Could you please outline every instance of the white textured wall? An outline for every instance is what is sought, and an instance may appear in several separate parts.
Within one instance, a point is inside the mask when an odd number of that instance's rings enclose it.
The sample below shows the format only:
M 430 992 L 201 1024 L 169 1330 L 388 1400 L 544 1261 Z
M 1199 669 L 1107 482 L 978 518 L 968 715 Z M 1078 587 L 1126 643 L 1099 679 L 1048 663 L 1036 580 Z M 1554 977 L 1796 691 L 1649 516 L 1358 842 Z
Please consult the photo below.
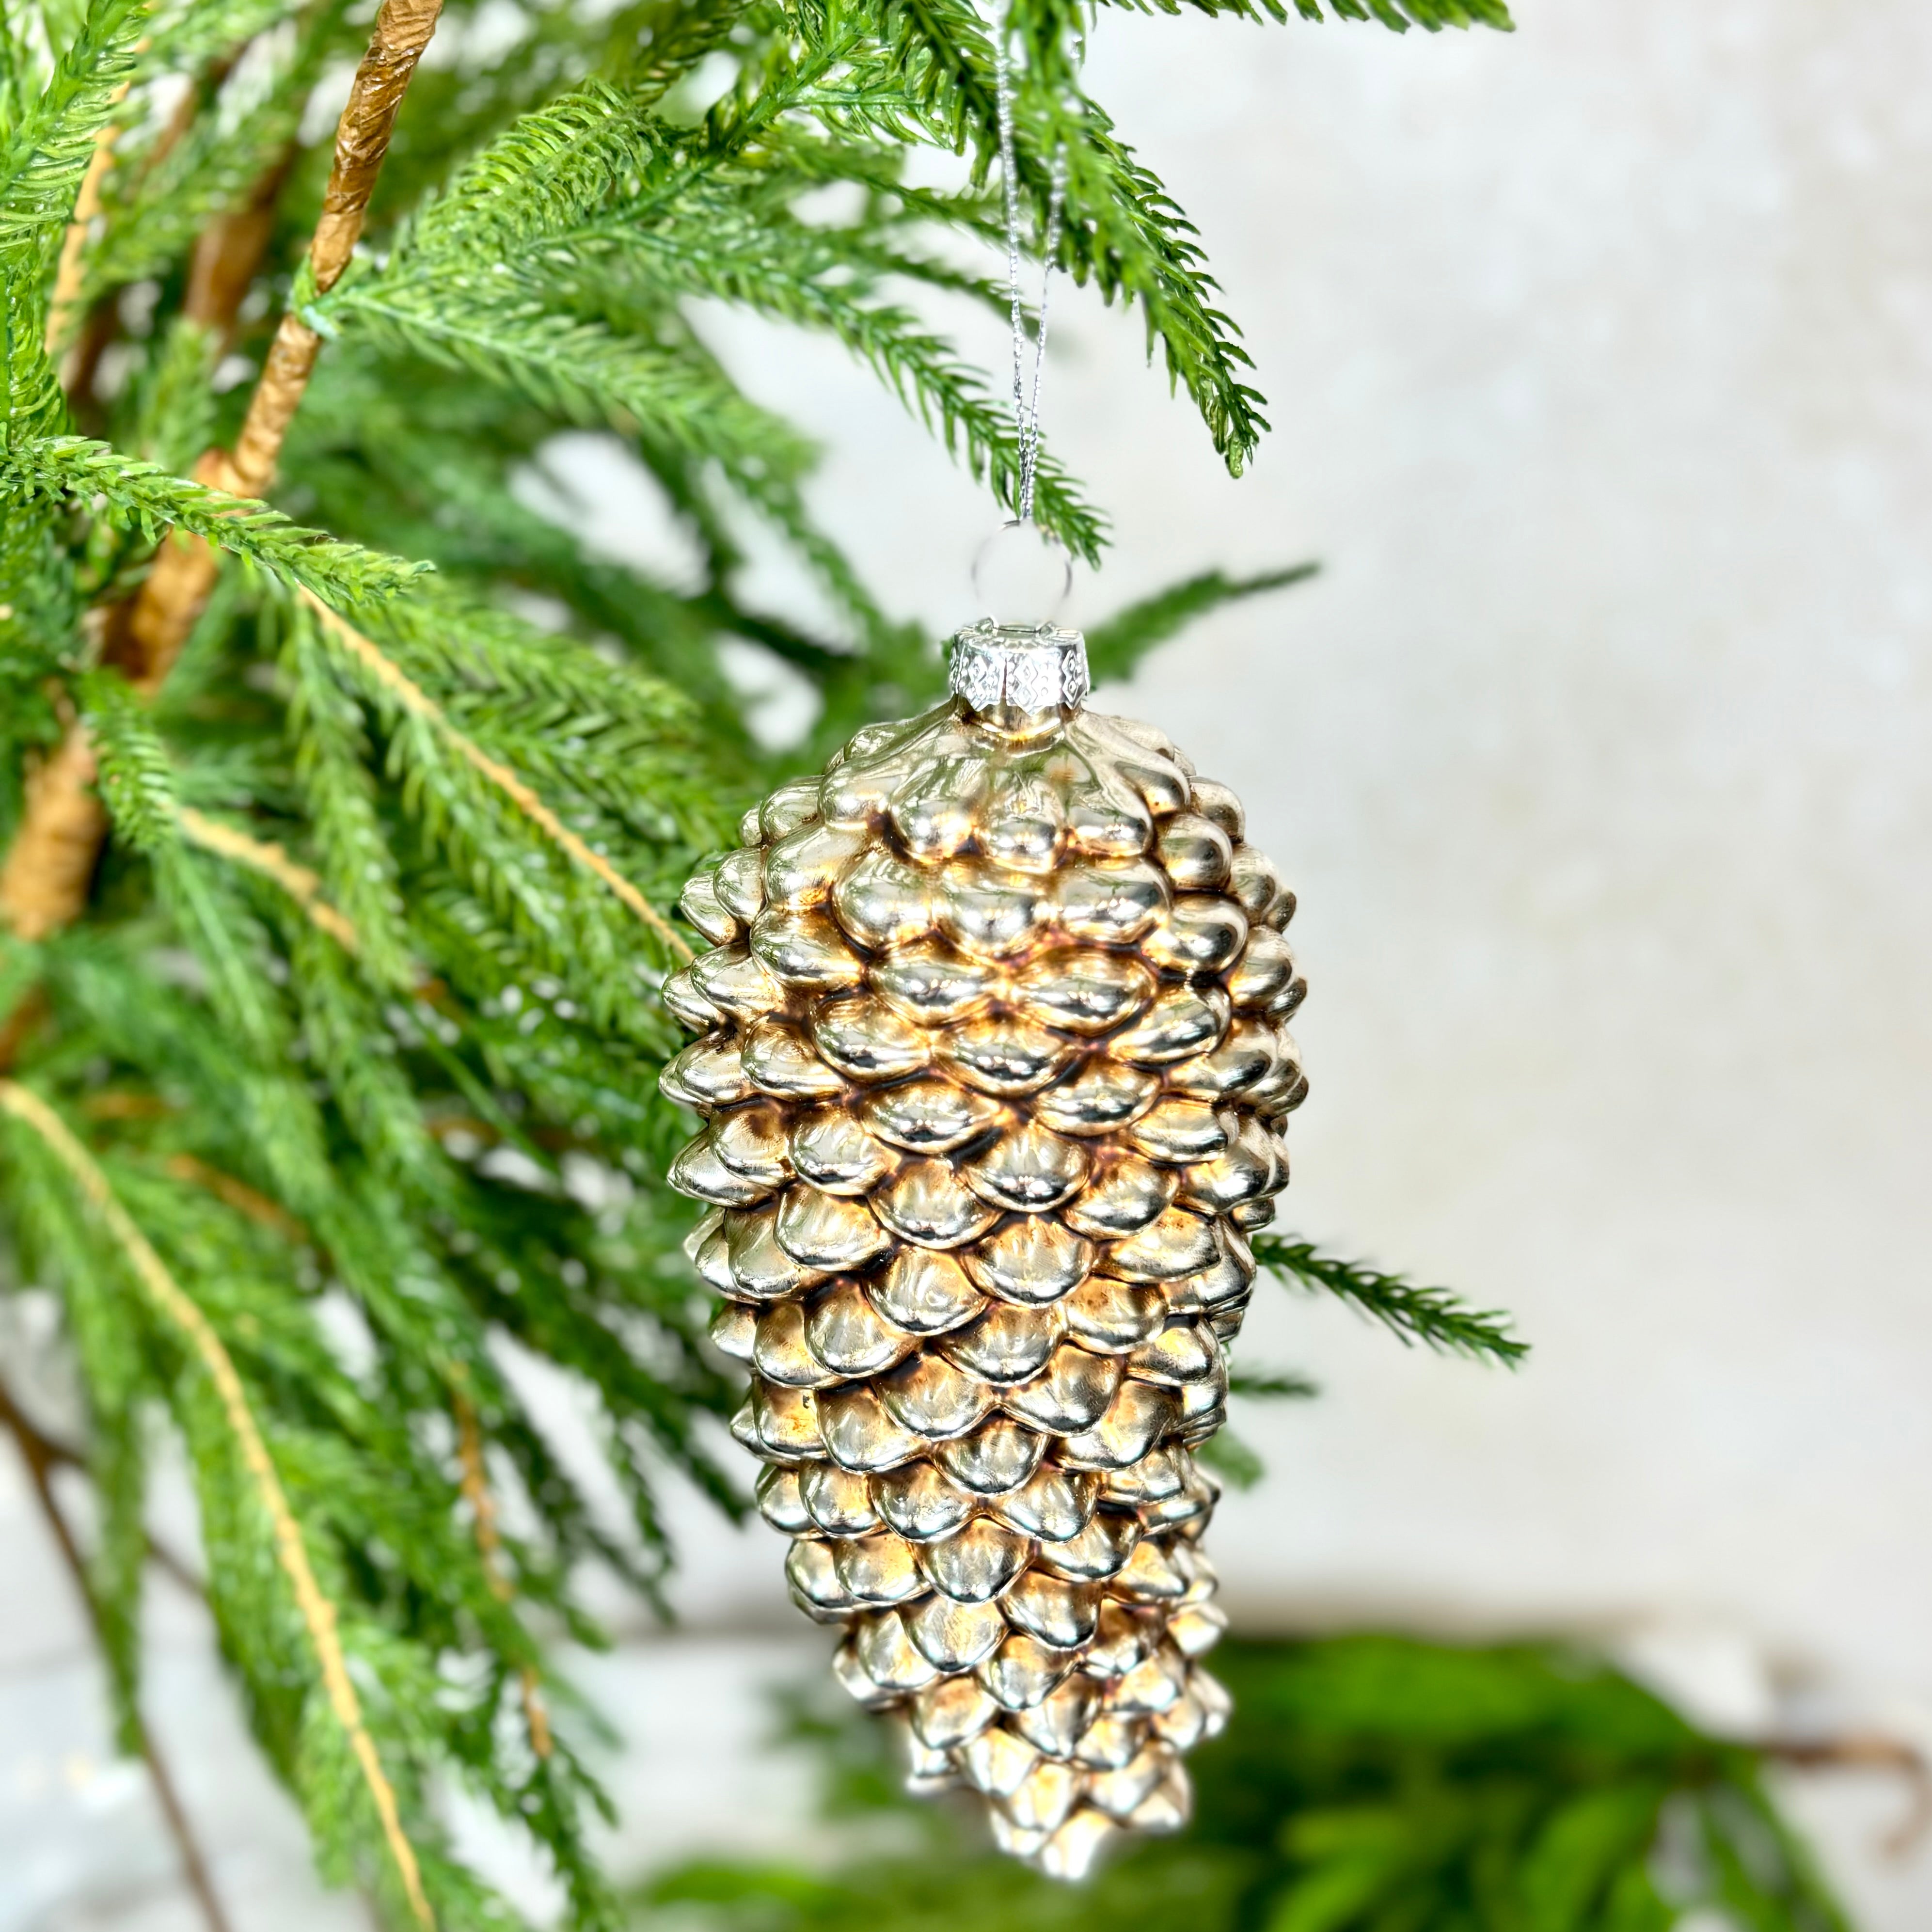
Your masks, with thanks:
M 1060 307 L 1048 428 L 1114 515 L 1120 539 L 1087 616 L 1198 567 L 1323 559 L 1318 584 L 1220 617 L 1154 660 L 1118 705 L 1165 723 L 1206 770 L 1234 783 L 1302 895 L 1296 932 L 1314 990 L 1300 1030 L 1313 1078 L 1287 1220 L 1310 1234 L 1514 1309 L 1538 1352 L 1516 1378 L 1409 1354 L 1340 1311 L 1281 1294 L 1258 1306 L 1249 1358 L 1312 1370 L 1322 1402 L 1243 1419 L 1274 1480 L 1226 1505 L 1214 1543 L 1242 1612 L 1286 1622 L 1362 1616 L 1463 1628 L 1610 1628 L 1718 1714 L 1748 1726 L 1820 1715 L 1932 1734 L 1932 1554 L 1922 1532 L 1931 1454 L 1932 1000 L 1932 13 L 1911 0 L 1521 0 L 1513 39 L 1108 17 L 1091 59 L 1093 84 L 1197 220 L 1253 352 L 1276 429 L 1248 480 L 1228 482 L 1190 417 L 1138 364 L 1137 328 L 1076 298 Z M 22 1558 L 0 1646 L 0 1844 L 70 1859 L 41 1885 L 0 1884 L 0 1926 L 170 1926 L 136 1800 L 62 1784 L 93 1726 L 56 1579 Z M 938 626 L 957 619 L 984 506 L 836 354 L 728 329 L 755 388 L 792 407 L 831 442 L 826 508 L 884 583 Z M 1932 1918 L 1932 1859 L 1886 1864 L 1871 1840 L 1903 1801 L 1883 1786 L 1815 1784 L 1804 1794 L 1874 1932 L 1916 1932 Z M 700 1626 L 782 1620 L 776 1549 L 712 1531 L 693 1510 L 686 1603 Z M 660 1697 L 686 1676 L 643 1654 L 603 1681 L 638 1720 L 641 1795 L 680 1759 Z M 266 1828 L 228 1834 L 238 1883 L 299 1886 L 299 1852 Z M 205 1805 L 244 1774 L 232 1741 L 203 1756 Z M 32 1520 L 0 1476 L 0 1546 L 28 1549 Z

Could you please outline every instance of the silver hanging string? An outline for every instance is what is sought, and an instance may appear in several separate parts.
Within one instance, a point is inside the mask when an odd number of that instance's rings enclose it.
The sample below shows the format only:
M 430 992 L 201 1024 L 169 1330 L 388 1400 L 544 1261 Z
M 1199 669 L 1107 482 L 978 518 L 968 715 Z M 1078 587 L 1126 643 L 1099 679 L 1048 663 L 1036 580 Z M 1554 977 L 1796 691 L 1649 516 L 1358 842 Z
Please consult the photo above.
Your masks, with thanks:
M 1048 298 L 1059 241 L 1067 175 L 1064 145 L 1057 148 L 1052 163 L 1047 218 L 1042 247 L 1042 277 L 1030 383 L 1024 372 L 1028 335 L 1020 290 L 1022 264 L 1018 184 L 1013 137 L 1013 91 L 1008 47 L 1009 5 L 1002 0 L 995 11 L 993 41 L 996 101 L 1003 182 L 1012 341 L 1012 392 L 1018 434 L 1019 478 L 1016 507 L 1021 524 L 1031 524 L 1040 434 L 1039 407 L 1048 316 Z

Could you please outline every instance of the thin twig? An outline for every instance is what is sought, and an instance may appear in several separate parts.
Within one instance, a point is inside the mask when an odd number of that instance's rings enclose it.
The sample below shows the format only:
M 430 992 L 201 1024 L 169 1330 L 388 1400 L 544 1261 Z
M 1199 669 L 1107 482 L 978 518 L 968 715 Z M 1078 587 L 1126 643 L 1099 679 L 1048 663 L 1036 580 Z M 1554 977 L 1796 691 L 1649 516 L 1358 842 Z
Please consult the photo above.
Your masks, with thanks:
M 37 985 L 29 988 L 14 1007 L 0 1022 L 0 1076 L 9 1072 L 16 1062 L 20 1052 L 52 1012 L 51 1004 L 44 988 Z
M 514 1588 L 504 1568 L 495 1498 L 489 1485 L 481 1429 L 473 1404 L 460 1391 L 452 1396 L 458 1426 L 462 1493 L 470 1504 L 480 1559 L 490 1590 L 501 1603 L 509 1604 Z M 532 1747 L 540 1758 L 549 1758 L 554 1748 L 549 1717 L 541 1694 L 539 1676 L 534 1666 L 526 1663 L 520 1672 L 522 1700 Z
M 243 1181 L 188 1152 L 178 1152 L 168 1157 L 164 1166 L 170 1176 L 210 1193 L 242 1215 L 293 1244 L 306 1244 L 311 1240 L 308 1228 L 277 1203 Z
M 1877 1769 L 1898 1772 L 1906 1780 L 1912 1800 L 1906 1816 L 1881 1837 L 1880 1846 L 1891 1857 L 1904 1857 L 1932 1832 L 1932 1760 L 1921 1747 L 1882 1732 L 1852 1732 L 1816 1739 L 1774 1738 L 1760 1742 L 1756 1748 L 1772 1760 L 1803 1769 Z
M 4 1385 L 0 1385 L 0 1418 L 8 1424 L 30 1461 L 38 1459 L 50 1470 L 64 1468 L 84 1477 L 91 1474 L 87 1459 L 79 1450 L 40 1430 L 19 1406 L 9 1402 Z M 158 1568 L 190 1595 L 206 1598 L 206 1585 L 184 1560 L 149 1531 L 145 1535 L 148 1556 Z
M 694 951 L 635 886 L 566 825 L 518 773 L 485 752 L 452 723 L 436 703 L 372 642 L 310 592 L 301 592 L 322 625 L 402 707 L 430 724 L 458 754 L 504 794 L 522 814 L 574 861 L 599 879 L 633 914 L 652 929 L 676 955 L 688 962 Z
M 279 843 L 258 841 L 190 807 L 182 807 L 176 814 L 180 830 L 193 844 L 251 868 L 272 879 L 293 899 L 315 926 L 353 955 L 358 949 L 358 936 L 354 924 L 322 897 L 322 880 L 316 873 L 291 859 Z
M 43 1516 L 72 1577 L 98 1646 L 105 1646 L 105 1619 L 85 1560 L 53 1491 L 53 1470 L 80 1459 L 52 1443 L 32 1424 L 3 1384 L 0 1384 L 0 1419 L 13 1436 Z M 200 1846 L 164 1760 L 144 1718 L 136 1708 L 128 1713 L 136 1743 L 147 1769 L 168 1831 L 175 1842 L 184 1877 L 211 1932 L 230 1932 L 230 1926 Z
M 182 1332 L 215 1388 L 237 1448 L 273 1529 L 276 1557 L 287 1577 L 318 1661 L 328 1700 L 361 1769 L 412 1911 L 420 1924 L 432 1929 L 435 1924 L 412 1846 L 403 1828 L 398 1801 L 365 1724 L 338 1634 L 338 1611 L 316 1581 L 302 1532 L 232 1358 L 200 1307 L 183 1291 L 112 1190 L 106 1175 L 62 1119 L 38 1094 L 10 1080 L 0 1080 L 0 1107 L 40 1136 L 102 1219 L 142 1286 L 164 1316 Z

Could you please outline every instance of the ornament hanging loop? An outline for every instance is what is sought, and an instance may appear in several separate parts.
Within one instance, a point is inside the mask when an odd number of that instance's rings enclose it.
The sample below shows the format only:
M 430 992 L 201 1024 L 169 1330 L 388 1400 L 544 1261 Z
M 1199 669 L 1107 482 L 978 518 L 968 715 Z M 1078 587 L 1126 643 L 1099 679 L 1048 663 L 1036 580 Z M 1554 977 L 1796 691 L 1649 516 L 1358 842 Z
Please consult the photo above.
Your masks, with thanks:
M 1058 616 L 1072 590 L 1072 560 L 1056 537 L 1030 521 L 1009 520 L 987 538 L 975 555 L 970 570 L 975 606 L 982 616 L 1000 623 L 1048 621 Z

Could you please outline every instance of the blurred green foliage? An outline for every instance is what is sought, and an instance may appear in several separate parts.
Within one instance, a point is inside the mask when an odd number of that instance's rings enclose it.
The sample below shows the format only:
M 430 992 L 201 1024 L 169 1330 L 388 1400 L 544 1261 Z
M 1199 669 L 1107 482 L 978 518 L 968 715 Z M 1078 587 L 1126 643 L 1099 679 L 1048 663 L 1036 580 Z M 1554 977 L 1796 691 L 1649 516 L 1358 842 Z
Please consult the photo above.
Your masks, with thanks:
M 720 1932 L 1666 1932 L 1700 1910 L 1737 1932 L 1846 1932 L 1849 1924 L 1767 1790 L 1761 1753 L 1703 1734 L 1648 1692 L 1598 1658 L 1557 1646 L 1456 1648 L 1384 1635 L 1356 1635 L 1310 1642 L 1232 1642 L 1216 1654 L 1215 1670 L 1234 1694 L 1237 1714 L 1227 1733 L 1194 1755 L 1197 1817 L 1183 1835 L 1139 1844 L 1082 1888 L 1056 1886 L 992 1853 L 968 1816 L 902 1799 L 884 1726 L 801 1714 L 794 1729 L 824 1759 L 831 1813 L 846 1824 L 891 1815 L 890 1846 L 820 1872 L 790 1865 L 692 1863 L 657 1878 L 638 1899 L 640 1924 Z

